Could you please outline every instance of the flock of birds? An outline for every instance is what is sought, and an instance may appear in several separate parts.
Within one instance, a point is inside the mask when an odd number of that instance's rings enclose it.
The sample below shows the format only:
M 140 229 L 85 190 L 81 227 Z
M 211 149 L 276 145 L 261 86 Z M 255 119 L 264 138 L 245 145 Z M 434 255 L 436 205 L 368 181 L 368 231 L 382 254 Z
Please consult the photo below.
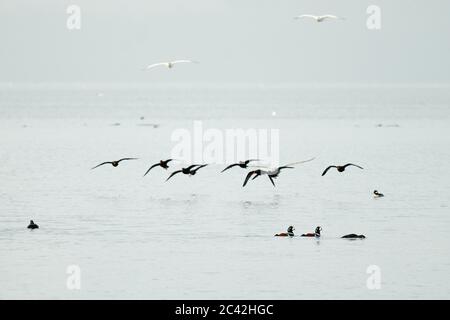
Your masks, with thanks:
M 275 187 L 274 179 L 278 177 L 282 170 L 287 169 L 293 169 L 295 165 L 305 163 L 314 160 L 315 158 L 310 159 L 272 168 L 260 166 L 250 166 L 250 163 L 261 161 L 258 159 L 249 159 L 228 165 L 220 172 L 222 173 L 234 167 L 239 167 L 245 169 L 251 167 L 255 167 L 259 169 L 249 171 L 246 175 L 243 183 L 243 187 L 246 186 L 250 179 L 253 180 L 260 176 L 267 175 L 271 183 Z M 181 173 L 188 176 L 193 176 L 202 168 L 208 166 L 208 164 L 193 164 L 172 172 L 165 181 L 167 181 L 177 174 Z M 346 168 L 352 166 L 362 169 L 364 169 L 360 166 L 352 163 L 348 163 L 344 165 L 330 165 L 323 171 L 322 176 L 324 176 L 330 169 L 335 168 L 339 172 L 344 172 Z M 137 160 L 139 158 L 132 158 L 128 157 L 112 161 L 105 161 L 95 166 L 90 170 L 109 164 L 116 168 L 122 161 Z M 168 160 L 163 160 L 151 165 L 144 175 L 144 177 L 153 169 L 156 167 L 160 167 L 165 170 L 169 169 L 169 163 L 175 160 L 173 159 L 166 159 Z
M 260 176 L 267 175 L 271 183 L 275 187 L 274 179 L 278 177 L 282 170 L 287 169 L 293 169 L 294 165 L 307 162 L 314 160 L 314 158 L 310 159 L 273 168 L 253 166 L 249 163 L 261 161 L 257 159 L 250 159 L 232 164 L 224 168 L 221 172 L 222 173 L 234 167 L 238 167 L 245 169 L 252 167 L 258 168 L 250 171 L 246 174 L 243 184 L 244 188 L 250 180 L 253 180 Z M 188 176 L 193 176 L 201 169 L 209 165 L 207 164 L 193 164 L 172 172 L 165 181 L 167 181 L 177 174 L 181 173 Z M 318 23 L 328 20 L 345 20 L 345 18 L 329 14 L 320 15 L 302 14 L 293 18 L 296 19 L 311 19 Z M 171 69 L 177 64 L 192 63 L 198 63 L 197 61 L 185 59 L 154 63 L 147 66 L 144 70 L 148 70 L 162 66 Z M 339 172 L 344 172 L 348 167 L 352 166 L 360 169 L 364 169 L 360 166 L 352 163 L 348 163 L 344 165 L 330 165 L 322 172 L 323 177 L 330 169 L 334 168 Z M 151 165 L 144 175 L 144 178 L 154 167 L 160 167 L 165 170 L 169 169 L 169 163 L 175 159 L 169 159 L 165 160 L 161 160 L 157 163 Z M 91 169 L 95 169 L 101 166 L 109 164 L 116 168 L 122 161 L 137 160 L 139 158 L 123 158 L 118 160 L 102 162 Z M 284 237 L 293 237 L 295 228 L 293 226 L 289 226 L 286 232 L 275 234 L 275 236 Z M 322 228 L 317 226 L 314 233 L 303 233 L 300 237 L 314 237 L 319 238 L 321 234 Z M 365 235 L 352 234 L 348 234 L 341 237 L 351 239 L 364 239 Z M 36 229 L 40 227 L 31 219 L 28 229 Z M 376 190 L 373 191 L 374 197 L 384 197 L 384 195 Z
M 297 162 L 281 166 L 275 168 L 259 167 L 258 169 L 249 171 L 246 175 L 243 185 L 244 188 L 249 180 L 253 180 L 262 175 L 267 175 L 271 183 L 275 187 L 274 179 L 277 178 L 283 169 L 293 169 L 294 165 L 308 162 L 313 160 L 316 158 L 312 158 L 307 160 Z M 194 176 L 198 170 L 207 166 L 208 164 L 194 164 L 172 172 L 165 181 L 167 181 L 177 174 L 182 173 L 188 176 Z M 335 168 L 338 172 L 342 173 L 349 167 L 355 167 L 362 170 L 364 168 L 351 162 L 344 165 L 330 165 L 322 172 L 322 176 L 326 175 L 330 169 Z M 221 172 L 222 173 L 234 167 L 238 167 L 245 169 L 255 166 L 250 166 L 250 163 L 261 161 L 258 159 L 248 159 L 246 160 L 231 164 L 224 168 Z M 154 167 L 160 167 L 165 170 L 169 169 L 169 163 L 175 159 L 168 159 L 166 160 L 161 160 L 157 163 L 151 165 L 144 175 L 144 178 Z M 111 164 L 113 167 L 117 167 L 121 161 L 132 160 L 137 160 L 137 158 L 123 158 L 119 160 L 102 162 L 91 169 L 94 169 L 107 164 Z M 286 232 L 275 234 L 278 237 L 291 237 L 295 236 L 294 232 L 295 228 L 293 226 L 289 226 Z M 322 228 L 318 226 L 313 233 L 305 233 L 300 236 L 302 237 L 320 237 Z M 351 239 L 365 239 L 364 235 L 351 233 L 343 236 L 340 238 Z M 376 198 L 384 197 L 384 195 L 376 190 L 372 191 Z

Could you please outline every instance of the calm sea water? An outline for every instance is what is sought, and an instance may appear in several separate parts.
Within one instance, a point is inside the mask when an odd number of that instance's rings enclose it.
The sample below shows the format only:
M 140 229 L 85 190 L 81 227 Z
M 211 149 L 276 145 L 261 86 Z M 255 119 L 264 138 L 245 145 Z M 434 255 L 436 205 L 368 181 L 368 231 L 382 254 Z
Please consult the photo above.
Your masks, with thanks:
M 0 91 L 0 298 L 53 299 L 330 299 L 446 299 L 450 298 L 450 204 L 450 87 L 442 86 L 241 86 L 177 86 L 63 85 L 17 86 L 3 84 Z M 280 129 L 280 163 L 289 163 L 313 157 L 317 159 L 281 174 L 274 189 L 265 177 L 254 180 L 245 188 L 241 187 L 246 171 L 237 167 L 220 175 L 223 165 L 210 165 L 193 177 L 177 176 L 165 184 L 168 172 L 158 168 L 142 177 L 149 165 L 170 156 L 173 145 L 171 135 L 176 128 L 192 129 L 194 120 L 201 120 L 204 128 L 226 129 L 241 128 Z M 294 224 L 297 233 L 312 232 L 318 224 L 324 229 L 322 239 L 274 238 L 273 234 L 284 230 Z M 81 269 L 81 290 L 69 290 L 67 268 L 72 264 Z M 333 171 L 322 177 L 322 170 L 330 164 L 342 164 L 348 162 L 360 164 L 365 170 L 352 168 L 342 174 Z M 381 289 L 367 288 L 367 268 L 373 265 L 380 269 Z M 90 170 L 97 163 L 122 157 L 137 157 L 141 160 L 122 163 L 118 168 L 106 167 Z M 366 240 L 351 241 L 338 238 L 347 233 L 365 233 Z M 41 229 L 31 231 L 26 228 L 30 218 L 39 224 Z M 387 196 L 377 200 L 371 196 L 375 188 Z

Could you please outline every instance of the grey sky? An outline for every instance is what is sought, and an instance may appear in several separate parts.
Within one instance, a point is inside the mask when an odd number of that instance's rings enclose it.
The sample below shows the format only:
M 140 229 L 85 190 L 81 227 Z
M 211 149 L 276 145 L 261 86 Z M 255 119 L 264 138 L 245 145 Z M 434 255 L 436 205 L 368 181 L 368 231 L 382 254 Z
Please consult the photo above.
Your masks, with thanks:
M 289 82 L 356 82 L 416 82 L 423 83 L 450 82 L 450 2 L 446 0 L 417 1 L 310 0 L 306 1 L 292 0 L 117 0 L 0 0 L 0 82 L 194 82 L 211 83 L 234 82 L 278 83 Z M 188 58 L 200 61 L 199 65 L 183 65 L 173 70 L 157 69 L 145 73 L 141 70 L 145 65 L 159 61 Z M 331 13 L 346 17 L 347 21 L 335 21 L 318 24 L 308 20 L 293 20 L 293 16 L 304 13 Z M 381 6 L 382 28 L 378 32 L 366 29 L 366 8 L 372 4 Z M 81 31 L 70 31 L 66 28 L 67 8 L 71 4 L 80 5 L 82 13 Z

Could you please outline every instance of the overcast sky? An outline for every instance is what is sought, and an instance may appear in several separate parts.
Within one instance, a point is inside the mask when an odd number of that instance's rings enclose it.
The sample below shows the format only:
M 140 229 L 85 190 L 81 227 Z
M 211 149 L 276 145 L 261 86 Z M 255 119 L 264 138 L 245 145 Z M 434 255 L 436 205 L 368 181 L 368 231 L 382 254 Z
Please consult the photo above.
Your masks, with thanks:
M 117 82 L 272 83 L 350 82 L 359 83 L 450 83 L 450 1 L 446 0 L 370 0 L 280 0 L 38 0 L 0 0 L 0 82 Z M 186 58 L 198 60 L 199 64 L 178 66 L 172 70 L 162 68 L 144 72 L 142 68 L 154 62 Z M 343 16 L 347 20 L 318 23 L 308 20 L 294 20 L 293 16 L 305 13 L 320 14 L 329 13 Z M 81 8 L 81 29 L 69 31 L 66 26 L 67 6 L 75 4 Z M 367 30 L 367 7 L 373 4 L 381 7 L 381 30 Z

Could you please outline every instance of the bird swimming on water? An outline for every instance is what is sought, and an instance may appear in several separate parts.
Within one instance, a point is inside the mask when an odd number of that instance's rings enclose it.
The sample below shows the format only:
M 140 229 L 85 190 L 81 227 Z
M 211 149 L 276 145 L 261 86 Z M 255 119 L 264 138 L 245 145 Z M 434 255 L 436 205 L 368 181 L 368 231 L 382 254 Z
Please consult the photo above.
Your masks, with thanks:
M 30 220 L 30 222 L 27 228 L 30 229 L 36 229 L 40 227 L 36 224 L 35 224 L 33 220 Z
M 188 175 L 195 175 L 197 170 L 206 166 L 208 165 L 206 164 L 202 165 L 192 165 L 186 168 L 181 168 L 183 169 L 175 171 L 165 180 L 167 181 L 176 174 L 181 173 Z M 196 167 L 198 168 L 195 168 Z M 194 168 L 196 169 L 193 169 Z
M 248 159 L 250 160 L 241 161 L 237 163 L 232 164 L 228 166 L 220 172 L 223 172 L 233 167 L 238 166 L 241 168 L 247 168 L 249 163 L 255 161 L 260 161 L 257 159 Z
M 332 165 L 326 168 L 322 174 L 323 177 L 326 174 L 330 168 L 336 168 L 338 172 L 344 172 L 347 167 L 349 166 L 353 166 L 357 167 L 361 169 L 363 169 L 363 168 L 357 165 L 350 163 L 347 164 L 342 166 L 340 166 Z
M 384 194 L 380 193 L 376 190 L 374 190 L 373 193 L 375 198 L 385 197 L 384 196 Z
M 289 226 L 286 233 L 282 232 L 284 233 L 275 234 L 275 236 L 284 237 L 288 237 L 286 236 L 292 237 L 294 236 L 294 232 L 292 232 L 296 229 L 292 226 Z
M 367 238 L 363 235 L 352 234 L 348 234 L 343 236 L 340 238 L 351 239 L 363 239 Z
M 317 226 L 314 233 L 310 233 L 302 234 L 301 237 L 320 237 L 322 228 L 319 226 Z
M 132 160 L 137 160 L 137 158 L 123 158 L 121 159 L 116 161 L 112 161 L 104 162 L 92 168 L 91 169 L 91 170 L 104 165 L 106 164 L 110 164 L 114 167 L 117 167 L 121 161 Z
M 168 159 L 166 160 L 160 160 L 160 162 L 153 165 L 148 169 L 144 175 L 144 176 L 148 174 L 150 170 L 151 170 L 155 167 L 159 166 L 162 167 L 162 168 L 167 170 L 169 168 L 168 163 L 174 159 Z

